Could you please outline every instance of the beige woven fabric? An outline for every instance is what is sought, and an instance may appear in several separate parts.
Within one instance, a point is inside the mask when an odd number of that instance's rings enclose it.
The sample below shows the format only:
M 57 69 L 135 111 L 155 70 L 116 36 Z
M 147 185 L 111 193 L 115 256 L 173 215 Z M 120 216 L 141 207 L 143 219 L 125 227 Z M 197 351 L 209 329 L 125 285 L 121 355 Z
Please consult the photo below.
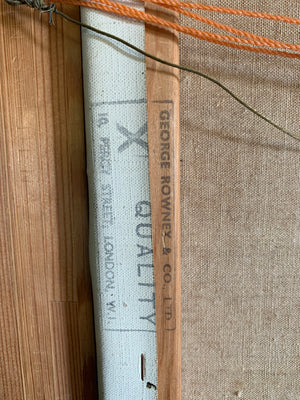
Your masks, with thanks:
M 300 197 L 299 193 L 300 173 L 300 143 L 284 135 L 247 111 L 216 86 L 200 78 L 184 73 L 181 80 L 182 160 L 182 251 L 183 339 L 183 400 L 227 400 L 241 398 L 245 400 L 300 400 Z M 290 60 L 232 50 L 187 37 L 181 37 L 181 62 L 216 77 L 242 98 L 266 115 L 298 134 L 300 117 L 299 62 Z M 299 27 L 271 22 L 264 22 L 244 17 L 233 17 L 209 14 L 216 19 L 257 33 L 299 44 Z M 206 3 L 300 17 L 300 1 L 269 0 L 229 1 L 206 1 Z

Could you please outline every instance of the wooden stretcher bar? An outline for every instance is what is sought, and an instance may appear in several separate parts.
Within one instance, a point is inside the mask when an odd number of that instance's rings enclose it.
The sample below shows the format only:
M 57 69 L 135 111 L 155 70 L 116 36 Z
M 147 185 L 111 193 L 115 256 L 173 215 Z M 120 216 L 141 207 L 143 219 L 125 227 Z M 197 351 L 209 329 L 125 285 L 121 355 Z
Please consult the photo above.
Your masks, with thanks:
M 179 71 L 147 58 L 146 65 L 148 120 L 148 131 L 152 230 L 156 307 L 157 346 L 158 368 L 158 400 L 181 400 L 181 290 L 180 267 L 181 250 L 180 241 L 180 129 L 179 120 Z M 146 51 L 156 56 L 174 63 L 179 63 L 179 53 L 178 34 L 148 25 L 146 25 Z M 164 11 L 156 6 L 147 5 L 146 11 L 173 21 L 177 19 L 176 13 L 169 11 Z

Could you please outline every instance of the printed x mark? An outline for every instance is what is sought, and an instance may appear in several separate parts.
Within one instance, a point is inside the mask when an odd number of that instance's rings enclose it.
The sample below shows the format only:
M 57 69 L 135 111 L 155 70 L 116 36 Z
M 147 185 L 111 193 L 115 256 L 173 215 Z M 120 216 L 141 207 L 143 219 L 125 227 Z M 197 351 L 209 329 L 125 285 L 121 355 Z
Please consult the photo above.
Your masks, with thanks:
M 140 138 L 147 133 L 147 123 L 146 123 L 135 133 L 130 132 L 128 129 L 119 124 L 117 124 L 117 128 L 119 132 L 127 138 L 127 140 L 118 148 L 118 152 L 122 152 L 128 148 L 131 144 L 135 143 L 139 145 L 145 149 L 147 151 L 148 151 L 148 147 L 147 143 L 143 140 Z

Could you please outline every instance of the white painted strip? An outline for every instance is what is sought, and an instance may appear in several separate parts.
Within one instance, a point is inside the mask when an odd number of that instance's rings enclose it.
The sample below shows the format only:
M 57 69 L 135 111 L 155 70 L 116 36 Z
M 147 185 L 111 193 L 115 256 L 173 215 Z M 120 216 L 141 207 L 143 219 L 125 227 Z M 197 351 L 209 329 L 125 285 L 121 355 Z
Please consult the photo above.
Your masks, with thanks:
M 157 398 L 157 377 L 154 279 L 153 275 L 147 135 L 145 60 L 123 46 L 92 33 L 82 30 L 82 37 L 88 168 L 90 224 L 90 257 L 93 285 L 98 365 L 99 397 L 104 400 L 153 400 Z M 96 11 L 82 8 L 81 13 L 83 22 L 119 36 L 144 49 L 144 25 Z

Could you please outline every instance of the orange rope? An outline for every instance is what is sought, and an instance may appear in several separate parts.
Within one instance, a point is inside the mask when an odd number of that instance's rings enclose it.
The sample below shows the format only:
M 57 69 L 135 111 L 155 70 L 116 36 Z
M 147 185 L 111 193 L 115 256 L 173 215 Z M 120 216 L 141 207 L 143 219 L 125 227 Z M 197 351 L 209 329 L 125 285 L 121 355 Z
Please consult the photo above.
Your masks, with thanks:
M 295 51 L 300 53 L 300 46 L 286 43 L 255 35 L 251 33 L 236 29 L 201 16 L 197 14 L 173 5 L 174 4 L 194 4 L 192 3 L 184 3 L 178 0 L 148 0 L 149 2 L 160 4 L 175 11 L 179 12 L 192 18 L 234 34 L 245 36 L 247 38 L 224 35 L 203 31 L 176 23 L 168 21 L 131 7 L 126 6 L 110 0 L 55 0 L 53 1 L 69 4 L 79 5 L 102 10 L 107 12 L 132 18 L 152 24 L 172 29 L 190 35 L 199 39 L 234 48 L 263 53 L 277 55 L 290 58 L 300 58 L 300 54 L 275 50 L 259 47 L 251 47 L 254 46 L 262 46 Z
M 264 48 L 251 47 L 250 45 L 263 46 L 262 42 L 252 39 L 248 39 L 223 35 L 202 31 L 162 19 L 151 15 L 139 10 L 108 0 L 100 0 L 101 3 L 95 0 L 93 2 L 85 0 L 55 0 L 56 2 L 68 4 L 79 5 L 97 9 L 111 13 L 132 18 L 152 24 L 162 26 L 166 28 L 170 28 L 183 33 L 188 34 L 202 40 L 204 40 L 229 47 L 233 48 L 246 50 L 254 52 L 281 56 L 291 58 L 296 58 L 300 59 L 300 54 L 292 53 Z M 276 47 L 274 44 L 272 47 Z
M 300 18 L 293 18 L 285 16 L 280 15 L 276 15 L 260 12 L 256 12 L 240 9 L 235 9 L 217 6 L 212 6 L 208 5 L 191 3 L 187 2 L 188 3 L 178 0 L 146 0 L 146 1 L 157 4 L 164 5 L 168 5 L 177 7 L 177 6 L 185 8 L 195 9 L 229 14 L 243 16 L 251 17 L 260 18 L 277 21 L 294 24 L 300 24 Z M 138 0 L 143 2 L 145 0 Z
M 285 49 L 295 51 L 300 51 L 300 45 L 286 43 L 261 36 L 245 31 L 237 29 L 233 27 L 225 25 L 213 20 L 209 19 L 191 11 L 183 9 L 180 7 L 170 6 L 166 6 L 164 5 L 162 6 L 187 16 L 191 18 L 207 24 L 222 30 L 224 30 L 230 33 L 247 37 L 256 41 L 256 45 L 266 46 Z M 152 2 L 152 0 L 148 0 L 148 2 Z

